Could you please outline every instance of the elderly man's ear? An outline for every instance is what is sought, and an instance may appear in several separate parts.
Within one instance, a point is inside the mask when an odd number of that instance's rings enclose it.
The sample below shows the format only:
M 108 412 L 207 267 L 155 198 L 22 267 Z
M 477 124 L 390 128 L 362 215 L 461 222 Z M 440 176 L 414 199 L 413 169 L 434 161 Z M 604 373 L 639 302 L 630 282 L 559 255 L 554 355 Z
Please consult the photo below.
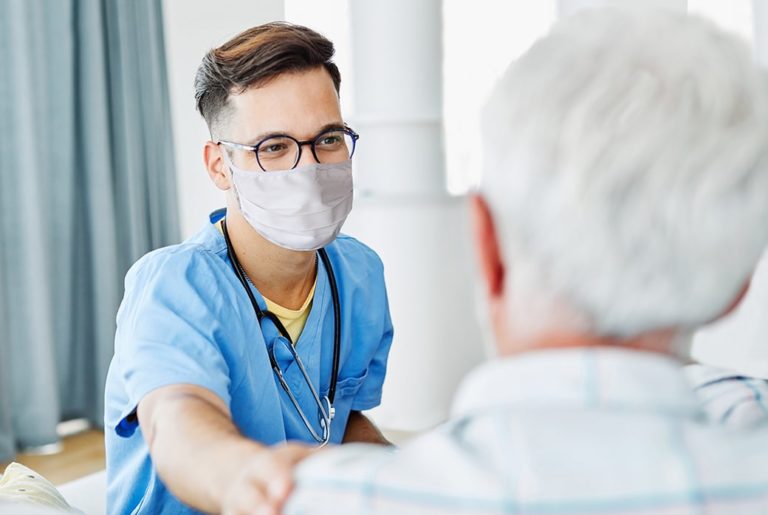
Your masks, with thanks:
M 486 293 L 491 304 L 497 301 L 501 301 L 504 293 L 504 279 L 505 271 L 494 221 L 487 203 L 480 194 L 473 194 L 470 198 L 470 211 L 476 255 Z

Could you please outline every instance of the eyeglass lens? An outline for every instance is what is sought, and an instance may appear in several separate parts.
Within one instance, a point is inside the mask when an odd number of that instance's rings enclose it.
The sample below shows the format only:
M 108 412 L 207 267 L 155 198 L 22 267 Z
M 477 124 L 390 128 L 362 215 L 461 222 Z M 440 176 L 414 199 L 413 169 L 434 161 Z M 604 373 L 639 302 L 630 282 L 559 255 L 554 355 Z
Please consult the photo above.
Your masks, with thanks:
M 265 171 L 274 171 L 291 169 L 298 162 L 301 150 L 298 142 L 292 138 L 284 136 L 276 136 L 261 142 L 256 153 L 259 168 Z M 319 163 L 328 164 L 341 162 L 350 158 L 354 148 L 354 142 L 351 136 L 342 130 L 331 130 L 320 134 L 314 141 L 311 149 L 306 148 L 302 151 L 313 151 L 315 157 Z

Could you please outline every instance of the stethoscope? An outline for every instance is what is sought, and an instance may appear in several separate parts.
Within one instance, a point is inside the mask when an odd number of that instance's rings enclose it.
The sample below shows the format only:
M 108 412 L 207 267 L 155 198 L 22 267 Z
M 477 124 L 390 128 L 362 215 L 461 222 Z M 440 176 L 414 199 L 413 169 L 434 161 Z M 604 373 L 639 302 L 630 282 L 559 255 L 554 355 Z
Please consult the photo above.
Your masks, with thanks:
M 282 387 L 314 440 L 322 447 L 328 443 L 330 439 L 331 422 L 335 415 L 334 401 L 339 367 L 340 345 L 340 304 L 338 290 L 331 264 L 325 249 L 319 249 L 318 254 L 325 268 L 331 290 L 334 315 L 334 345 L 331 377 L 328 394 L 321 399 L 313 385 L 306 370 L 295 349 L 291 337 L 280 320 L 274 313 L 260 308 L 248 284 L 249 280 L 246 276 L 233 249 L 226 225 L 226 220 L 222 218 L 221 222 L 222 230 L 226 243 L 228 255 L 236 275 L 247 294 L 260 326 L 265 318 L 275 325 L 279 333 L 268 352 L 271 366 Z M 289 351 L 298 367 L 318 407 L 318 415 L 321 433 L 319 434 L 302 409 L 285 379 L 282 371 L 275 356 L 275 350 L 279 342 Z

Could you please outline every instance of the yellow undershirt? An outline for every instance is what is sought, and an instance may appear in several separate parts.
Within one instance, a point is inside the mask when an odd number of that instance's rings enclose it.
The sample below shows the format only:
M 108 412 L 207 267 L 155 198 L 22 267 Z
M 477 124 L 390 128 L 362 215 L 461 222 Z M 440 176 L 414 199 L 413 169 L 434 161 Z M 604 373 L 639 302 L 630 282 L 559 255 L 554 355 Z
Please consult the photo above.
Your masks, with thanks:
M 317 282 L 317 277 L 303 305 L 297 310 L 291 310 L 280 305 L 263 296 L 267 307 L 267 310 L 275 314 L 286 329 L 294 344 L 298 341 L 310 312 Z M 221 224 L 219 221 L 216 225 L 220 232 L 222 231 Z
M 315 290 L 317 279 L 316 279 L 302 307 L 297 310 L 292 310 L 275 303 L 268 298 L 264 297 L 268 310 L 275 314 L 282 323 L 291 337 L 292 342 L 295 344 L 298 340 L 305 325 L 307 319 L 310 312 Z

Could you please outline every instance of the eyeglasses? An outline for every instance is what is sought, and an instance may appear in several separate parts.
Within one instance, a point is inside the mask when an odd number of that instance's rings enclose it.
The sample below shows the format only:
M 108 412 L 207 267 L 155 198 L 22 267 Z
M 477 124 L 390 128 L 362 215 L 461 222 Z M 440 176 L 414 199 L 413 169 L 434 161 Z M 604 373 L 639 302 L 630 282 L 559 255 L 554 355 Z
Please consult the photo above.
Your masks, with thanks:
M 262 140 L 255 145 L 246 145 L 223 140 L 216 143 L 240 151 L 234 160 L 237 167 L 247 171 L 276 171 L 289 170 L 295 168 L 301 159 L 302 149 L 305 145 L 309 145 L 316 162 L 324 164 L 338 163 L 348 160 L 353 156 L 359 135 L 352 129 L 346 126 L 325 130 L 310 140 L 300 141 L 290 135 L 282 134 L 272 135 Z

